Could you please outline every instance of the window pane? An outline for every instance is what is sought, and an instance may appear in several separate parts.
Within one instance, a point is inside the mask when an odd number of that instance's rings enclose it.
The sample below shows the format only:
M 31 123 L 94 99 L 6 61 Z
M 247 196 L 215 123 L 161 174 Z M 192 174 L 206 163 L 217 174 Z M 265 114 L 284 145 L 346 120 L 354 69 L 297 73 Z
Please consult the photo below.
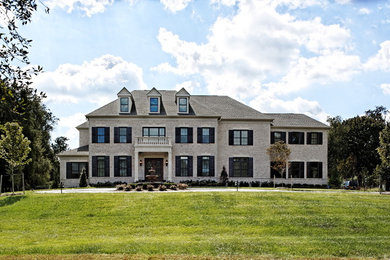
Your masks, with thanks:
M 97 173 L 98 177 L 104 177 L 105 173 L 105 158 L 103 157 L 98 157 L 97 160 L 97 171 L 98 171 Z
M 119 175 L 123 177 L 123 176 L 127 176 L 127 158 L 125 157 L 120 157 L 119 160 Z
M 202 157 L 202 176 L 209 176 L 210 170 L 210 158 L 208 157 Z
M 186 128 L 182 128 L 180 129 L 181 135 L 187 135 L 188 131 L 188 129 Z
M 159 136 L 165 136 L 165 128 L 159 128 Z
M 149 136 L 158 136 L 158 128 L 150 128 L 149 132 Z
M 154 105 L 158 105 L 158 98 L 150 98 L 150 104 Z
M 120 143 L 126 143 L 127 141 L 127 128 L 123 127 L 118 129 L 120 130 L 119 131 Z
M 104 137 L 104 130 L 106 129 L 102 128 L 98 128 L 98 135 L 103 135 Z
M 185 98 L 179 98 L 179 104 L 182 105 L 187 105 L 187 99 Z
M 143 128 L 143 136 L 149 136 L 149 128 Z

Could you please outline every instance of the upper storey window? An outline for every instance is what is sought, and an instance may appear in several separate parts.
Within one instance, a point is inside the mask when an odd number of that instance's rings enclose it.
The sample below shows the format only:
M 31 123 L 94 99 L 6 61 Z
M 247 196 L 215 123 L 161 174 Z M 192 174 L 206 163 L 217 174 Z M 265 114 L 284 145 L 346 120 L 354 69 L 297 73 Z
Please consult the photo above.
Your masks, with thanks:
M 290 132 L 288 133 L 289 135 L 289 144 L 304 144 L 304 132 Z
M 152 97 L 154 98 L 150 98 L 150 112 L 153 113 L 158 113 L 159 111 L 159 101 L 157 97 Z
M 188 98 L 179 98 L 179 113 L 188 113 Z
M 127 97 L 121 97 L 120 100 L 120 112 L 124 113 L 128 113 L 129 111 L 129 98 Z
M 229 145 L 253 145 L 253 130 L 229 130 Z

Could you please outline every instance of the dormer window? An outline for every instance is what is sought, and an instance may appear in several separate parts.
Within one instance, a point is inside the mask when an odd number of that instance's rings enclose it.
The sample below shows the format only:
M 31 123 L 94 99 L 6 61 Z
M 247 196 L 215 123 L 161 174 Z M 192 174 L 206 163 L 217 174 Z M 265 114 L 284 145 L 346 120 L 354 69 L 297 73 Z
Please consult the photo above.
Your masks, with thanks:
M 128 113 L 129 111 L 129 98 L 127 97 L 124 97 L 120 98 L 120 112 L 124 113 Z
M 188 98 L 178 98 L 179 102 L 179 113 L 188 113 Z
M 158 113 L 159 111 L 159 101 L 157 97 L 151 97 L 150 100 L 150 112 L 153 113 Z

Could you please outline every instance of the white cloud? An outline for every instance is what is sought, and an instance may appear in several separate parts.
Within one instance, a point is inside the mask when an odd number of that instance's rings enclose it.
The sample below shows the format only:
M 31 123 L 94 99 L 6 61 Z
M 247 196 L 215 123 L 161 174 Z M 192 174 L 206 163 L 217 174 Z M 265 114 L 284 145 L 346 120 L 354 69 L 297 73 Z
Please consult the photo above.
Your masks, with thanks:
M 175 88 L 176 90 L 177 91 L 182 90 L 180 89 L 185 88 L 189 93 L 193 93 L 194 89 L 199 88 L 200 88 L 200 83 L 198 82 L 190 81 L 187 81 L 177 84 Z
M 160 0 L 160 2 L 164 5 L 165 9 L 167 9 L 174 13 L 178 11 L 180 11 L 186 8 L 187 6 L 192 0 Z
M 55 137 L 61 136 L 65 136 L 70 139 L 68 143 L 71 148 L 75 148 L 79 146 L 79 133 L 78 131 L 75 127 L 85 122 L 86 120 L 85 115 L 81 113 L 77 113 L 72 115 L 59 118 L 58 125 L 55 129 L 53 135 L 53 139 L 54 141 Z
M 237 2 L 237 0 L 211 0 L 210 3 L 212 4 L 221 5 L 230 6 L 234 6 Z
M 385 41 L 380 44 L 380 49 L 377 54 L 373 57 L 371 57 L 365 65 L 365 68 L 369 70 L 377 70 L 390 71 L 390 41 L 388 40 L 389 41 Z
M 110 55 L 105 55 L 88 62 L 84 62 L 82 65 L 66 64 L 60 65 L 55 71 L 42 73 L 37 76 L 34 81 L 33 86 L 41 91 L 46 92 L 48 97 L 45 102 L 72 103 L 88 102 L 103 105 L 114 98 L 115 91 L 120 89 L 125 86 L 130 89 L 145 89 L 146 87 L 142 77 L 143 73 L 141 68 L 134 64 L 127 62 L 121 58 Z
M 358 14 L 366 14 L 367 15 L 371 13 L 371 10 L 367 8 L 360 8 L 358 12 L 360 13 Z
M 58 7 L 58 8 L 67 9 L 67 12 L 70 13 L 75 9 L 78 9 L 84 12 L 89 17 L 90 17 L 95 14 L 104 12 L 106 7 L 106 6 L 111 5 L 113 4 L 114 0 L 49 0 L 45 1 L 45 3 L 48 7 L 52 9 Z
M 163 51 L 169 54 L 175 59 L 175 63 L 163 63 L 152 69 L 164 72 L 169 72 L 184 76 L 202 75 L 210 94 L 226 94 L 239 99 L 251 100 L 261 94 L 269 92 L 273 99 L 278 91 L 283 84 L 284 92 L 295 92 L 303 88 L 311 86 L 315 83 L 326 84 L 331 82 L 349 80 L 361 67 L 360 59 L 356 56 L 350 56 L 345 53 L 351 49 L 349 42 L 351 37 L 350 31 L 337 24 L 325 25 L 320 18 L 301 20 L 287 13 L 281 13 L 277 12 L 279 5 L 284 5 L 290 8 L 302 8 L 312 5 L 321 4 L 321 1 L 286 0 L 272 1 L 254 1 L 248 0 L 238 2 L 238 9 L 235 16 L 229 17 L 219 17 L 211 27 L 207 42 L 202 44 L 182 40 L 179 36 L 161 27 L 157 37 L 161 45 Z M 229 6 L 234 2 L 216 1 L 212 3 L 224 3 Z M 310 57 L 305 57 L 302 53 L 309 53 Z
M 381 84 L 380 86 L 382 90 L 385 95 L 390 95 L 390 84 Z
M 351 0 L 335 0 L 335 2 L 342 5 L 347 4 L 351 2 Z

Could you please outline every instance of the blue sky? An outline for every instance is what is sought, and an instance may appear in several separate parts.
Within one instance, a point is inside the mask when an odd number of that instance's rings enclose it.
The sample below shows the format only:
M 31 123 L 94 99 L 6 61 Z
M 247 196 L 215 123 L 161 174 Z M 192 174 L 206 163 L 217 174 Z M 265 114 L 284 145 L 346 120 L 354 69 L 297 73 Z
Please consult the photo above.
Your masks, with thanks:
M 84 115 L 116 98 L 116 93 L 124 86 L 130 90 L 155 88 L 162 89 L 179 89 L 184 86 L 191 94 L 209 94 L 228 95 L 241 101 L 262 112 L 283 112 L 304 113 L 325 123 L 327 116 L 353 117 L 381 105 L 390 109 L 390 1 L 336 0 L 244 0 L 121 0 L 46 0 L 45 4 L 51 8 L 50 14 L 44 14 L 43 8 L 34 15 L 33 22 L 22 29 L 22 33 L 33 41 L 30 51 L 31 63 L 43 66 L 46 71 L 34 79 L 34 87 L 46 92 L 48 97 L 45 103 L 59 120 L 53 136 L 64 135 L 71 139 L 71 147 L 77 147 L 78 135 L 74 127 L 85 121 Z

